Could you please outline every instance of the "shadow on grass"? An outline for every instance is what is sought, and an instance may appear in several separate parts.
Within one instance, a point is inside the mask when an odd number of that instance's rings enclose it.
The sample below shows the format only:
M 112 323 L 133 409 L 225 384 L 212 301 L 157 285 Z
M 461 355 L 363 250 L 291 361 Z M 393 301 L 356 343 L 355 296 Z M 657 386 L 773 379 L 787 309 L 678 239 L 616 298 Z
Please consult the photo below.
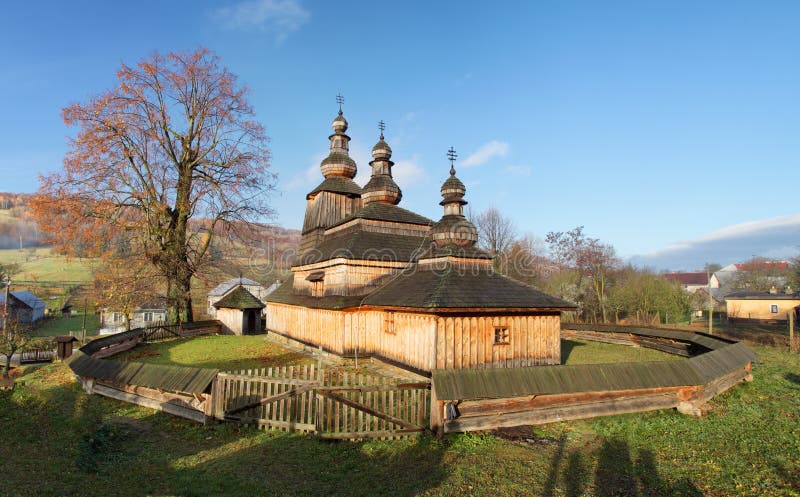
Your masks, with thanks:
M 5 408 L 0 414 L 0 432 L 15 434 L 0 449 L 7 488 L 16 489 L 13 495 L 240 495 L 413 496 L 438 486 L 447 476 L 443 460 L 447 444 L 431 437 L 387 442 L 382 441 L 327 443 L 310 436 L 262 431 L 230 424 L 201 425 L 96 395 L 86 395 L 72 377 L 66 366 L 56 365 L 34 370 L 14 392 L 0 392 L 0 402 Z
M 580 449 L 573 449 L 566 458 L 566 464 L 561 471 L 562 463 L 566 453 L 566 437 L 561 437 L 551 459 L 551 466 L 542 493 L 543 497 L 554 497 L 559 479 L 565 496 L 576 497 L 583 495 L 591 495 L 599 497 L 643 497 L 647 496 L 702 497 L 703 493 L 690 481 L 685 480 L 672 484 L 665 481 L 659 474 L 653 454 L 649 449 L 638 450 L 638 456 L 634 462 L 631 450 L 626 442 L 616 439 L 606 440 L 593 454 L 597 460 L 592 483 L 591 461 L 585 460 L 586 454 Z
M 292 496 L 297 495 L 352 496 L 385 496 L 408 497 L 420 494 L 439 485 L 447 475 L 442 462 L 445 446 L 437 440 L 427 437 L 404 441 L 349 443 L 324 443 L 313 437 L 281 434 L 266 434 L 260 443 L 213 459 L 191 457 L 177 461 L 177 467 L 169 477 L 174 485 L 170 492 L 190 496 L 237 495 L 247 496 L 258 495 Z
M 585 344 L 565 339 L 561 339 L 561 365 L 566 364 L 573 349 L 580 346 L 585 346 Z
M 794 373 L 788 372 L 784 374 L 784 378 L 789 381 L 795 384 L 800 385 L 800 375 Z

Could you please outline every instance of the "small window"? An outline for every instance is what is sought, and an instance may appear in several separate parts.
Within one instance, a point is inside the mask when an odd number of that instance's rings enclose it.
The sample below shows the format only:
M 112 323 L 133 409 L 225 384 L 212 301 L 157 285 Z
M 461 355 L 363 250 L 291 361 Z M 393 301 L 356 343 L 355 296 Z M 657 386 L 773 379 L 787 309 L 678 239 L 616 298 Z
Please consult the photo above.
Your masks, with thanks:
M 776 314 L 778 313 L 778 305 L 772 304 L 771 306 L 770 304 L 770 309 L 771 313 Z
M 396 334 L 394 316 L 394 312 L 386 312 L 384 322 L 384 332 L 391 334 Z
M 121 313 L 115 312 L 112 315 L 112 322 L 115 323 L 121 322 L 122 318 L 122 317 Z
M 318 281 L 311 281 L 311 297 L 322 297 L 324 294 L 324 284 L 322 279 Z
M 145 312 L 143 315 L 143 320 L 146 322 L 152 322 L 153 320 L 153 313 L 151 312 Z
M 494 345 L 506 345 L 510 343 L 509 328 L 504 326 L 497 326 L 494 330 Z

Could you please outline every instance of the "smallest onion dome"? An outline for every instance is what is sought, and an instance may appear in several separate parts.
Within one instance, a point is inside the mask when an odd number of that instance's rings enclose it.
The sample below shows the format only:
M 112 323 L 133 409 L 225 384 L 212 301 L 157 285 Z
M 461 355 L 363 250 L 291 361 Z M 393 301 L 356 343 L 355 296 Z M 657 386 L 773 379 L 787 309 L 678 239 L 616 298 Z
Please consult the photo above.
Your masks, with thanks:
M 348 121 L 344 118 L 342 110 L 340 109 L 337 117 L 333 120 L 332 125 L 334 132 L 338 134 L 347 132 L 348 127 Z
M 444 216 L 431 228 L 431 238 L 440 247 L 452 244 L 466 246 L 473 246 L 478 240 L 477 228 L 463 215 L 463 206 L 468 203 L 464 199 L 466 191 L 465 185 L 455 176 L 454 162 L 456 155 L 452 147 L 448 152 L 448 157 L 451 161 L 450 175 L 440 189 L 443 199 L 440 203 L 444 208 Z
M 382 132 L 379 140 L 372 149 L 372 155 L 373 159 L 385 161 L 390 159 L 392 155 L 392 150 L 388 144 L 384 139 Z

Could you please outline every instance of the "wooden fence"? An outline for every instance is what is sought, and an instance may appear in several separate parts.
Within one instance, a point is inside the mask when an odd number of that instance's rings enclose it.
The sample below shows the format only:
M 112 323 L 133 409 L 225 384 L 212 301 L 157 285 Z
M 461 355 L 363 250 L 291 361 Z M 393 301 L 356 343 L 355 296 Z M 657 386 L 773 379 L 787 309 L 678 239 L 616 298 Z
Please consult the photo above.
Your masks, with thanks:
M 289 431 L 312 432 L 329 439 L 394 438 L 424 431 L 427 427 L 430 383 L 402 383 L 389 378 L 346 372 L 317 370 L 312 366 L 250 370 L 218 374 L 212 388 L 211 414 L 218 419 L 254 424 L 260 427 Z

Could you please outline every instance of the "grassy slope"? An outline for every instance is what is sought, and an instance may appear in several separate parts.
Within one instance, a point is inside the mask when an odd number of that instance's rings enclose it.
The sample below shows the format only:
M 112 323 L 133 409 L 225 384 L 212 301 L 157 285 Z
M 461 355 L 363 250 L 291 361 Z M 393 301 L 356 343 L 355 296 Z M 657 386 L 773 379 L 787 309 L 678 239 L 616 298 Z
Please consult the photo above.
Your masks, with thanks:
M 534 443 L 519 442 L 488 435 L 457 435 L 440 441 L 426 437 L 395 442 L 321 443 L 310 437 L 219 425 L 205 427 L 123 403 L 83 393 L 64 364 L 29 370 L 14 393 L 0 392 L 0 404 L 11 407 L 0 411 L 0 433 L 13 433 L 0 448 L 6 484 L 0 492 L 15 495 L 79 494 L 84 495 L 375 495 L 398 496 L 425 495 L 461 496 L 562 495 L 796 495 L 800 475 L 800 373 L 800 356 L 758 347 L 761 360 L 754 371 L 755 382 L 741 385 L 713 400 L 714 412 L 700 420 L 668 411 L 620 416 L 513 430 L 515 436 L 533 439 Z
M 17 250 L 13 249 L 0 249 L 0 263 L 16 263 L 20 265 L 20 271 L 14 275 L 14 279 L 28 281 L 65 282 L 74 282 L 83 283 L 90 282 L 92 278 L 92 267 L 95 259 L 71 259 L 51 253 L 51 248 L 42 248 Z

